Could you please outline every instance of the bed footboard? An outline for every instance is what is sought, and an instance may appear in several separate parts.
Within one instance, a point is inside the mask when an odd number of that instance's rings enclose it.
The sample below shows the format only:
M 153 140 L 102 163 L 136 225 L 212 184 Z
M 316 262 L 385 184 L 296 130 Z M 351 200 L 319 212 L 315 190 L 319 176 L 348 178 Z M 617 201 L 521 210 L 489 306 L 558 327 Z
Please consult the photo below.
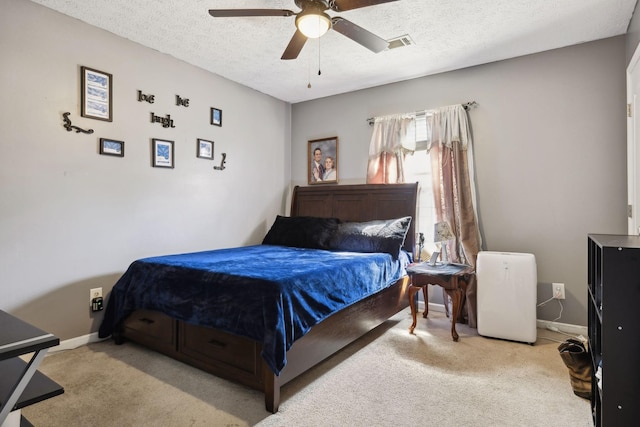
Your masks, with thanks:
M 405 276 L 390 287 L 338 312 L 312 328 L 307 334 L 293 344 L 291 348 L 287 353 L 287 364 L 278 377 L 266 368 L 265 375 L 272 378 L 265 379 L 265 405 L 267 410 L 273 413 L 277 412 L 280 401 L 280 387 L 287 383 L 372 330 L 400 311 L 408 307 L 407 289 L 409 284 L 409 278 Z

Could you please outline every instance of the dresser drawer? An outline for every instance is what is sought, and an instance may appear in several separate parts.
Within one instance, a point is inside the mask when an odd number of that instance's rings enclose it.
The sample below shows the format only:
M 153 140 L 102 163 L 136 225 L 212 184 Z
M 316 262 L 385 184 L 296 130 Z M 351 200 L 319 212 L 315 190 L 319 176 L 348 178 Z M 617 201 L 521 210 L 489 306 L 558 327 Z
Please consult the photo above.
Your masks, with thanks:
M 124 336 L 145 345 L 164 352 L 172 352 L 176 350 L 176 337 L 177 321 L 162 313 L 148 310 L 136 310 L 124 321 L 122 325 Z
M 219 368 L 233 367 L 252 375 L 260 374 L 261 359 L 259 346 L 256 341 L 226 333 L 215 329 L 193 325 L 180 321 L 180 352 L 192 358 Z

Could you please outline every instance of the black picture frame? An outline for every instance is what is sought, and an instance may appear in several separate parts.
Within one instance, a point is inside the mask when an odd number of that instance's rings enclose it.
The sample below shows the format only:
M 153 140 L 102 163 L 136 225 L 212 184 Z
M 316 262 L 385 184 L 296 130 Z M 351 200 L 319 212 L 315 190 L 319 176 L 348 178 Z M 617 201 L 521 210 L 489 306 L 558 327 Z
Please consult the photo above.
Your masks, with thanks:
M 197 141 L 197 157 L 212 160 L 214 156 L 214 141 L 207 140 L 198 138 Z
M 107 138 L 100 138 L 99 143 L 99 154 L 111 156 L 124 157 L 124 141 L 115 140 Z
M 174 168 L 175 165 L 174 160 L 174 141 L 153 138 L 152 141 L 152 166 L 160 168 Z
M 112 93 L 113 79 L 112 74 L 108 73 L 84 66 L 81 66 L 81 116 L 88 118 L 112 122 Z
M 222 110 L 217 108 L 212 107 L 210 113 L 211 125 L 222 127 Z

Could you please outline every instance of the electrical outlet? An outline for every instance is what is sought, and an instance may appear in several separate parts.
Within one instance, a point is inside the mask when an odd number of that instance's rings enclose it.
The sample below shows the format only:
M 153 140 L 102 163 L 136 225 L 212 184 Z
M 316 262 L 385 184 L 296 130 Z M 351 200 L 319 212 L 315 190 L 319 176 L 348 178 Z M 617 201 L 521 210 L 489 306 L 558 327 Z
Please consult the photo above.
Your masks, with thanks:
M 565 299 L 565 292 L 564 283 L 552 283 L 552 287 L 553 297 L 555 299 Z
M 98 288 L 96 288 L 90 289 L 90 298 L 89 303 L 90 301 L 90 307 L 93 307 L 93 303 L 95 298 L 102 298 L 103 294 L 102 291 L 102 287 Z

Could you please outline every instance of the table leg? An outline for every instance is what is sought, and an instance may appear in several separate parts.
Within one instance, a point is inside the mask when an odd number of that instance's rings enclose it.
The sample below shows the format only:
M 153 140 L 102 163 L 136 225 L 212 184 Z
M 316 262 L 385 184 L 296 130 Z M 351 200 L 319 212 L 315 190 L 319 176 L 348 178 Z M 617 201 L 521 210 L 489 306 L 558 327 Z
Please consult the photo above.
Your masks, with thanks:
M 444 305 L 445 310 L 445 314 L 447 318 L 450 318 L 449 308 L 448 299 L 449 297 L 446 289 L 444 288 L 442 288 L 442 294 Z
M 415 296 L 418 291 L 420 287 L 415 286 L 411 283 L 408 288 L 408 294 L 409 302 L 411 310 L 412 318 L 413 321 L 409 331 L 412 335 L 417 323 L 416 315 L 417 309 L 415 300 Z
M 462 289 L 453 289 L 451 290 L 447 290 L 447 295 L 448 293 L 452 300 L 452 305 L 451 328 L 451 332 L 453 340 L 457 342 L 459 337 L 456 330 L 456 322 L 460 313 L 462 300 Z
M 428 303 L 428 286 L 426 285 L 424 286 L 422 286 L 424 301 L 425 307 L 423 314 L 423 318 L 427 318 L 429 310 Z

